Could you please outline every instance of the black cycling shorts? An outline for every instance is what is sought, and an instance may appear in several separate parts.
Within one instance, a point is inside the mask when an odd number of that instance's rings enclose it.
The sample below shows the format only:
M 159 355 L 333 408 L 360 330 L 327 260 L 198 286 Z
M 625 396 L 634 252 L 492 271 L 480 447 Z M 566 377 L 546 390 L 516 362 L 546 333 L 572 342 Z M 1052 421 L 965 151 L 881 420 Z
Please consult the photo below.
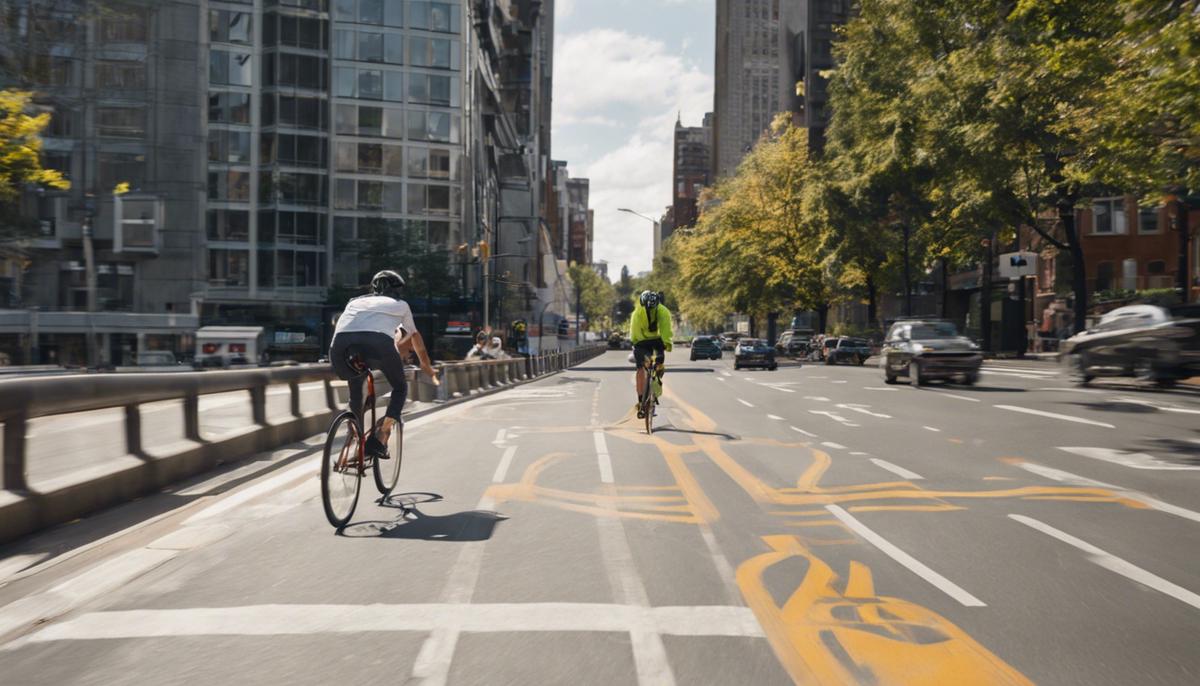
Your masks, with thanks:
M 665 359 L 665 346 L 661 338 L 643 340 L 634 345 L 634 349 L 635 361 L 639 368 L 643 366 L 646 358 L 652 351 L 657 353 L 657 359 L 660 365 Z

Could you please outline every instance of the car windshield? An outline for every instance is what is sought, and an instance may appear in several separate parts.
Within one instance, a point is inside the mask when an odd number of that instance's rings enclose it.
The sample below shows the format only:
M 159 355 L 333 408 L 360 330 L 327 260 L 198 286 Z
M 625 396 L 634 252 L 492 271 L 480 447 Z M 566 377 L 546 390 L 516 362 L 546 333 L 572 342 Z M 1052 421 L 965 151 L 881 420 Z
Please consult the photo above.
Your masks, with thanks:
M 866 340 L 857 338 L 850 338 L 846 339 L 843 339 L 841 343 L 841 347 L 866 347 L 868 344 Z
M 912 325 L 911 332 L 911 338 L 916 339 L 925 339 L 952 338 L 958 335 L 957 330 L 953 323 L 945 322 L 925 322 Z
M 763 341 L 760 339 L 742 339 L 740 344 L 744 347 L 756 347 L 764 345 Z

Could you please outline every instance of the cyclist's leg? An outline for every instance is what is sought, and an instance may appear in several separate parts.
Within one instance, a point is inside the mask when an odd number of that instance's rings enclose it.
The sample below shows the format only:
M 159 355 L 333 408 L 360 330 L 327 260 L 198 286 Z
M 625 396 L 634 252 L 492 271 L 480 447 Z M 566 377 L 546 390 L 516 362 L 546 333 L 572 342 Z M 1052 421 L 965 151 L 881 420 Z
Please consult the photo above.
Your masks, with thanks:
M 636 368 L 636 391 L 639 402 L 645 390 L 645 385 L 647 381 L 645 367 L 646 356 L 649 351 L 645 341 L 642 341 L 634 346 L 634 353 Z
M 371 338 L 369 351 L 366 356 L 371 367 L 382 372 L 391 387 L 390 400 L 384 414 L 384 420 L 380 430 L 379 440 L 386 444 L 395 423 L 401 422 L 401 415 L 407 394 L 407 383 L 403 358 L 396 349 L 392 338 L 384 334 L 379 334 Z
M 334 371 L 339 378 L 347 381 L 349 390 L 349 407 L 351 412 L 361 420 L 363 411 L 365 375 L 351 368 L 347 362 L 347 357 L 352 353 L 356 352 L 353 339 L 353 334 L 342 334 L 335 337 L 330 352 L 330 360 Z

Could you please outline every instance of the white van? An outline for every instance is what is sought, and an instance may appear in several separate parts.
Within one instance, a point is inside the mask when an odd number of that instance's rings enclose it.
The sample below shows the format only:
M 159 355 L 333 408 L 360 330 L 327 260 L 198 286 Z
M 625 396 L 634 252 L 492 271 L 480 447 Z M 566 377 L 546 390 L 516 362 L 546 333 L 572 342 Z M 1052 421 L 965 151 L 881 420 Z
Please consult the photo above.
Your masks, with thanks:
M 194 367 L 199 368 L 219 367 L 224 369 L 234 365 L 257 365 L 265 351 L 265 332 L 263 327 L 235 326 L 207 326 L 197 330 L 195 338 L 197 346 Z

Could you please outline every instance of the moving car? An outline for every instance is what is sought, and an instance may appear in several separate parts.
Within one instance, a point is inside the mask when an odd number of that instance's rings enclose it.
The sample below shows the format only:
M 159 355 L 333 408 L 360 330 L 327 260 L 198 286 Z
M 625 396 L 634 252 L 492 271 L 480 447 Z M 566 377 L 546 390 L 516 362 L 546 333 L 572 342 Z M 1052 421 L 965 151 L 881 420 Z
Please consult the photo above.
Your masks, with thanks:
M 791 329 L 783 332 L 779 338 L 775 346 L 778 353 L 790 357 L 803 357 L 807 356 L 809 349 L 809 340 L 811 336 L 811 331 Z
M 1061 357 L 1069 375 L 1079 385 L 1085 384 L 1098 376 L 1132 376 L 1142 382 L 1168 388 L 1178 380 L 1200 375 L 1200 306 L 1193 305 L 1171 308 L 1149 305 L 1133 305 L 1116 309 L 1104 315 L 1093 328 L 1063 341 Z
M 734 352 L 734 369 L 754 366 L 763 367 L 773 371 L 777 369 L 777 365 L 774 349 L 761 339 L 743 338 L 738 343 Z
M 722 350 L 734 350 L 737 346 L 739 340 L 743 338 L 745 334 L 738 332 L 725 332 L 719 336 L 721 343 Z
M 869 342 L 864 339 L 848 337 L 839 337 L 835 341 L 833 346 L 827 346 L 826 350 L 825 363 L 830 365 L 845 362 L 861 365 L 871 356 L 872 350 Z
M 690 361 L 695 361 L 698 359 L 721 359 L 723 355 L 720 343 L 712 336 L 697 336 L 692 340 L 690 356 Z
M 914 387 L 935 379 L 947 380 L 956 378 L 969 385 L 977 382 L 982 361 L 982 355 L 977 344 L 959 335 L 953 323 L 939 320 L 907 320 L 894 323 L 887 334 L 880 354 L 881 358 L 880 366 L 886 383 L 891 384 L 896 382 L 898 376 L 906 376 Z

